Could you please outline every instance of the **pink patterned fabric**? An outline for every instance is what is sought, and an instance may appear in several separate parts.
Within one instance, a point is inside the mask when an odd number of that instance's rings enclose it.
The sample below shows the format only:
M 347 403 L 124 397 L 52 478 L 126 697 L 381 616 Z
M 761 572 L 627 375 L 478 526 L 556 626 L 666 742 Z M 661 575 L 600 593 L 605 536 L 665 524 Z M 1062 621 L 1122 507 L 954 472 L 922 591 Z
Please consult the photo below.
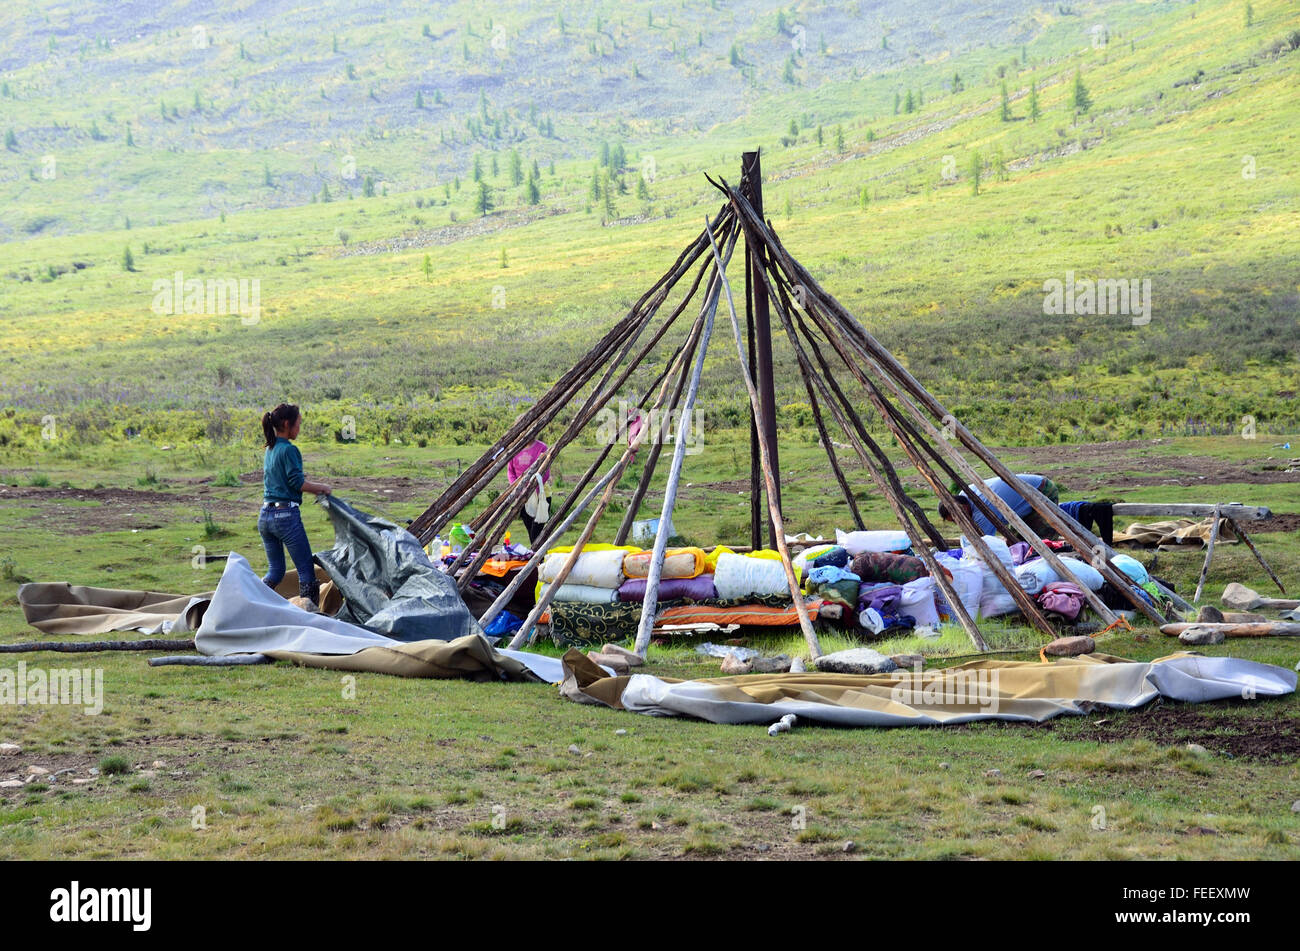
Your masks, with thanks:
M 540 440 L 536 440 L 529 446 L 519 452 L 507 464 L 508 483 L 512 484 L 529 469 L 532 463 L 547 451 L 548 445 Z M 543 476 L 543 482 L 550 482 L 550 473 L 548 467 Z

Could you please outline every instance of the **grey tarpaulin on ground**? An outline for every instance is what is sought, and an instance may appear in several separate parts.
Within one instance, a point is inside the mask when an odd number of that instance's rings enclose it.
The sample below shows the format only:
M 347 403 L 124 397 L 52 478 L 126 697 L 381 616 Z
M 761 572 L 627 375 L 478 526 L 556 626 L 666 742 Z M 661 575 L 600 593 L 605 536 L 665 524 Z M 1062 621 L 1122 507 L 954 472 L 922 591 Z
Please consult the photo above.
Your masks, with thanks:
M 447 640 L 484 633 L 464 603 L 453 579 L 434 566 L 413 534 L 389 521 L 360 511 L 334 496 L 321 496 L 320 501 L 333 523 L 336 538 L 332 548 L 315 556 L 345 599 L 337 619 L 356 624 L 404 642 L 433 639 Z
M 495 651 L 480 633 L 449 639 L 432 638 L 421 641 L 399 641 L 339 619 L 304 611 L 269 589 L 242 556 L 232 552 L 196 635 L 194 644 L 200 653 L 213 656 L 260 653 L 306 666 L 393 674 L 398 676 L 558 682 L 562 674 L 559 659 L 518 651 Z

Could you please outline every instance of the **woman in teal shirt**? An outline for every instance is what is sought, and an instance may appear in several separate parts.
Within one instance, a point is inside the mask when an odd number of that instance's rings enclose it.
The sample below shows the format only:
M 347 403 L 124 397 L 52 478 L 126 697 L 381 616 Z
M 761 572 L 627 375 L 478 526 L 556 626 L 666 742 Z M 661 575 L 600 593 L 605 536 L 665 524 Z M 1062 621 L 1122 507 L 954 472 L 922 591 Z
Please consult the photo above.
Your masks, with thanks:
M 319 585 L 315 577 L 313 554 L 302 523 L 299 509 L 303 491 L 328 495 L 332 492 L 330 485 L 306 480 L 303 470 L 301 453 L 292 441 L 298 436 L 302 418 L 297 405 L 283 403 L 261 418 L 267 447 L 264 456 L 264 501 L 259 515 L 258 528 L 268 557 L 269 569 L 262 581 L 274 589 L 283 579 L 286 571 L 284 552 L 287 548 L 297 570 L 301 597 L 308 599 L 314 608 L 319 602 Z

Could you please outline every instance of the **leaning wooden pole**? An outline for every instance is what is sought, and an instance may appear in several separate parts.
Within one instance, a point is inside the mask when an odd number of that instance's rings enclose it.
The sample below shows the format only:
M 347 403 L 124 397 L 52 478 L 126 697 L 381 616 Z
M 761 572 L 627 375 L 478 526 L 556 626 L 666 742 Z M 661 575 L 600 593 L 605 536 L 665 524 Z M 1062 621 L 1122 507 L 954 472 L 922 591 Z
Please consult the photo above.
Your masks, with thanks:
M 669 533 L 687 442 L 687 437 L 693 414 L 701 377 L 713 328 L 719 297 L 718 279 L 714 277 L 704 303 L 705 316 L 692 373 L 677 425 L 673 457 L 668 475 L 652 553 L 634 647 L 635 653 L 645 657 L 656 618 L 658 593 Z M 726 261 L 717 263 L 718 276 L 724 275 L 731 256 L 729 249 Z
M 841 352 L 841 358 L 863 385 L 885 422 L 899 439 L 903 448 L 919 472 L 950 507 L 974 549 L 1006 590 L 1029 621 L 1049 638 L 1056 637 L 1056 631 L 1040 610 L 1031 596 L 1021 588 L 1015 575 L 995 555 L 985 541 L 966 511 L 955 504 L 941 480 L 937 480 L 919 455 L 902 439 L 885 406 L 875 400 L 868 382 L 859 369 Z M 794 333 L 793 321 L 778 300 L 776 307 L 797 352 L 802 355 L 803 349 Z M 942 571 L 934 562 L 928 548 L 923 543 L 918 546 L 921 556 L 934 575 L 941 575 Z M 977 634 L 971 637 L 977 649 L 986 649 L 981 636 Z M 759 278 L 765 285 L 768 281 L 767 272 L 760 272 Z M 750 224 L 742 220 L 742 224 L 748 231 Z M 800 361 L 806 364 L 806 357 Z
M 1020 494 L 1041 517 L 1078 551 L 1094 551 L 1101 554 L 1095 566 L 1137 609 L 1156 624 L 1165 623 L 1165 619 L 1140 596 L 1135 593 L 1124 575 L 1109 560 L 1115 553 L 1081 527 L 1038 491 L 1023 482 L 958 421 L 841 305 L 818 284 L 811 274 L 789 255 L 775 235 L 760 219 L 755 223 L 752 209 L 746 209 L 734 190 L 725 185 L 722 189 L 732 197 L 732 206 L 740 210 L 742 220 L 762 235 L 792 283 L 797 282 L 836 316 L 840 325 L 850 332 L 848 338 L 860 357 L 875 369 L 879 377 L 899 399 L 901 404 L 923 427 L 964 471 L 969 465 L 938 433 L 916 406 L 907 399 L 909 394 L 917 399 L 937 418 L 949 423 L 957 439 L 973 452 L 1014 490 Z M 973 481 L 981 481 L 977 474 Z
M 1219 533 L 1221 505 L 1216 503 L 1212 517 L 1213 521 L 1206 551 L 1206 555 L 1192 601 L 1193 605 L 1199 602 L 1206 581 L 1213 557 L 1215 546 Z
M 1229 525 L 1237 536 L 1245 543 L 1256 559 L 1279 589 L 1282 594 L 1286 594 L 1285 587 L 1253 542 L 1235 519 L 1229 516 L 1225 516 Z
M 643 427 L 637 434 L 611 470 L 612 476 L 573 547 L 554 579 L 545 585 L 540 596 L 519 630 L 511 641 L 511 645 L 525 643 L 535 627 L 539 618 L 546 610 L 572 571 L 586 544 L 590 540 L 599 521 L 610 502 L 618 479 L 622 474 L 648 434 L 649 427 Z M 668 377 L 666 375 L 656 406 L 661 406 L 666 396 Z
M 785 539 L 785 528 L 779 506 L 775 480 L 767 450 L 767 440 L 760 438 L 759 444 L 769 512 L 774 529 L 775 540 L 802 630 L 814 661 L 823 654 L 807 611 Z M 742 342 L 733 298 L 717 246 L 709 232 L 709 239 L 727 300 L 733 333 L 742 374 L 749 397 L 752 411 L 756 417 L 759 413 L 759 397 L 753 380 L 748 370 L 744 346 Z

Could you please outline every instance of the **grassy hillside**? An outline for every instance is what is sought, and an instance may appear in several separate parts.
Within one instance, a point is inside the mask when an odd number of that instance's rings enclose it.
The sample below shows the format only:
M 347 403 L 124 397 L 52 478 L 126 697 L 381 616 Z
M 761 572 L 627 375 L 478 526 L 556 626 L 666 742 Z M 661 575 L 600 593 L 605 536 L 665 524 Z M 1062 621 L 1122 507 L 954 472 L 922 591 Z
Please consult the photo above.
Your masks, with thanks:
M 1287 37 L 1300 25 L 1289 3 L 1257 1 L 1248 27 L 1241 2 L 1089 5 L 1073 16 L 1028 6 L 1014 22 L 1025 37 L 968 25 L 890 45 L 899 60 L 876 64 L 865 51 L 876 27 L 869 15 L 825 32 L 832 64 L 838 42 L 863 52 L 832 69 L 813 42 L 786 83 L 779 63 L 741 67 L 742 116 L 697 133 L 647 120 L 637 138 L 619 129 L 650 106 L 624 107 L 618 91 L 592 96 L 588 134 L 548 153 L 529 135 L 519 153 L 526 171 L 538 157 L 539 203 L 510 182 L 510 149 L 472 141 L 494 209 L 481 215 L 471 169 L 456 178 L 411 167 L 362 198 L 367 163 L 358 158 L 359 184 L 321 178 L 334 200 L 303 203 L 271 167 L 273 198 L 230 185 L 231 210 L 215 217 L 196 195 L 209 163 L 249 162 L 259 177 L 271 158 L 221 147 L 199 154 L 139 145 L 86 203 L 85 184 L 60 161 L 53 180 L 13 172 L 29 166 L 40 132 L 20 124 L 4 161 L 11 216 L 50 214 L 59 221 L 5 244 L 0 283 L 2 442 L 37 454 L 70 448 L 39 437 L 46 415 L 72 443 L 140 433 L 168 442 L 245 439 L 257 409 L 287 397 L 306 405 L 308 435 L 326 436 L 351 414 L 361 439 L 480 443 L 561 373 L 653 281 L 720 203 L 700 172 L 737 177 L 740 149 L 763 145 L 767 208 L 788 247 L 967 423 L 991 438 L 1024 444 L 1163 433 L 1236 432 L 1250 415 L 1261 432 L 1295 430 L 1300 272 L 1292 239 L 1297 223 L 1297 56 Z M 1078 277 L 1151 281 L 1151 322 L 1137 326 L 1125 315 L 1044 315 L 1044 281 Z M 260 315 L 155 313 L 156 284 L 180 273 L 189 278 L 259 281 Z M 706 426 L 721 441 L 744 413 L 729 353 L 714 349 L 702 397 Z M 51 33 L 27 5 L 27 29 L 10 37 L 6 125 L 43 70 L 33 38 Z M 777 44 L 775 8 L 724 6 L 724 12 L 672 11 L 679 29 L 704 16 L 725 39 L 727 17 Z M 375 50 L 419 39 L 423 15 L 383 22 L 362 12 L 344 37 L 370 35 Z M 272 154 L 285 162 L 308 161 L 293 120 L 249 112 L 252 141 L 285 140 Z M 778 341 L 783 428 L 807 433 L 801 390 Z M 521 84 L 498 84 L 487 115 L 532 94 Z M 101 215 L 136 202 L 152 210 L 113 230 Z M 161 66 L 135 46 L 153 33 L 101 52 Z M 602 166 L 599 141 L 626 148 L 623 167 Z M 703 94 L 674 97 L 684 116 L 712 108 Z M 1086 113 L 1070 105 L 1077 74 L 1092 102 Z M 822 8 L 790 8 L 789 22 L 815 24 Z M 276 71 L 292 101 L 308 88 Z M 179 65 L 165 88 L 174 90 L 194 77 Z M 560 85 L 581 99 L 592 88 L 571 80 Z M 62 56 L 80 45 L 56 36 Z M 1032 84 L 1040 115 L 1029 117 Z

